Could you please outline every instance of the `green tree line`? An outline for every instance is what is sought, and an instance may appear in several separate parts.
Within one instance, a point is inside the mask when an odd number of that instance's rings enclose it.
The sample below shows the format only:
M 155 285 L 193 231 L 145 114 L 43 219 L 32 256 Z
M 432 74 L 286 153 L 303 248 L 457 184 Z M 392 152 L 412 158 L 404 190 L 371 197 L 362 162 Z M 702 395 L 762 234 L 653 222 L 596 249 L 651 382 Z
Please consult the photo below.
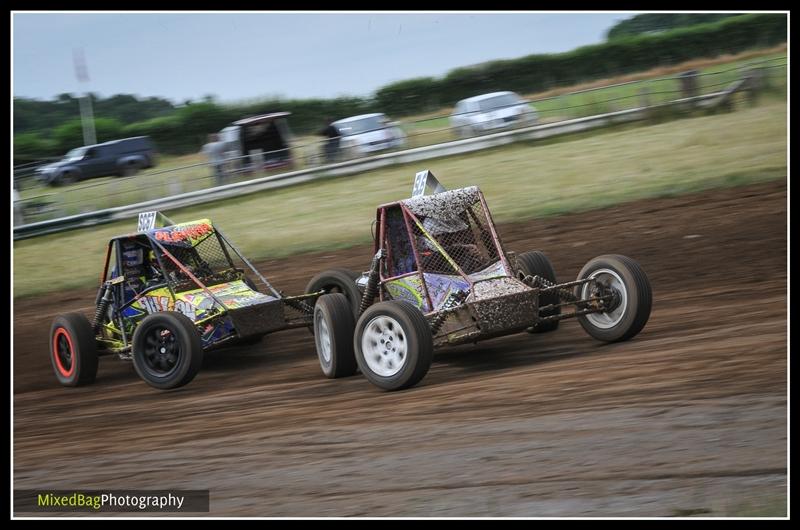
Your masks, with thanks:
M 536 54 L 510 60 L 493 61 L 477 66 L 458 68 L 439 78 L 425 77 L 395 82 L 378 89 L 371 98 L 345 97 L 330 99 L 269 99 L 246 103 L 220 104 L 209 98 L 199 102 L 187 102 L 179 106 L 158 98 L 139 99 L 129 95 L 119 95 L 104 99 L 94 99 L 98 141 L 138 135 L 149 135 L 162 153 L 180 154 L 195 151 L 203 144 L 207 135 L 242 117 L 278 111 L 291 111 L 290 124 L 295 133 L 308 134 L 316 132 L 329 120 L 367 112 L 383 112 L 396 117 L 436 111 L 453 105 L 461 98 L 497 90 L 510 90 L 522 93 L 530 93 L 678 63 L 702 57 L 710 57 L 777 45 L 786 41 L 787 21 L 785 14 L 752 14 L 726 17 L 720 20 L 655 33 L 629 34 L 640 30 L 624 27 L 606 42 L 556 54 Z M 14 163 L 60 155 L 82 143 L 77 99 L 69 95 L 61 95 L 55 101 L 45 102 L 21 98 L 14 98 Z M 645 19 L 647 25 L 637 22 L 639 28 L 660 28 L 663 22 Z
M 532 55 L 510 60 L 493 61 L 478 66 L 454 69 L 441 78 L 421 78 L 403 81 L 385 86 L 376 92 L 375 98 L 381 111 L 399 116 L 429 111 L 454 105 L 460 99 L 483 93 L 501 90 L 509 90 L 521 93 L 534 93 L 561 86 L 566 86 L 679 63 L 698 58 L 737 53 L 749 49 L 772 46 L 786 41 L 787 20 L 785 15 L 767 14 L 757 14 L 733 17 L 717 22 L 676 29 L 657 34 L 621 37 L 601 44 L 585 46 L 565 53 Z
M 700 13 L 647 13 L 634 16 L 619 22 L 610 28 L 607 33 L 607 39 L 612 40 L 622 37 L 657 33 L 677 28 L 716 22 L 730 17 L 743 16 L 739 14 Z

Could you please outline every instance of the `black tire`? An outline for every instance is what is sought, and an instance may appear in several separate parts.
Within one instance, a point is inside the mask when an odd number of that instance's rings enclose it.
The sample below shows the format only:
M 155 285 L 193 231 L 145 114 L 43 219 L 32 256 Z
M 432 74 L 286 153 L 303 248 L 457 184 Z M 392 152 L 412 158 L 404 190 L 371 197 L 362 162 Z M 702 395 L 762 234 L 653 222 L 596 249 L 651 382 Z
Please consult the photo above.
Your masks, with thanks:
M 358 318 L 361 300 L 361 293 L 355 282 L 361 275 L 351 270 L 340 268 L 334 268 L 320 273 L 313 277 L 306 286 L 305 293 L 311 293 L 323 290 L 326 294 L 337 293 L 343 294 L 346 298 L 351 309 L 354 319 Z
M 322 371 L 327 378 L 337 378 L 350 376 L 356 373 L 357 367 L 353 346 L 353 341 L 355 322 L 350 305 L 346 297 L 340 293 L 333 293 L 320 296 L 314 308 L 314 332 L 316 349 Z
M 556 276 L 552 265 L 550 261 L 544 253 L 540 251 L 530 251 L 520 254 L 517 258 L 520 271 L 526 275 L 532 276 L 537 275 L 553 283 L 557 283 Z M 531 333 L 541 333 L 555 331 L 559 326 L 559 320 L 554 321 L 540 322 L 527 330 Z M 552 292 L 539 296 L 539 306 L 541 307 L 552 304 L 558 304 L 560 300 L 558 293 Z M 546 311 L 540 311 L 539 316 L 544 317 L 558 315 L 562 312 L 559 306 Z
M 334 158 L 334 163 L 342 162 L 346 161 L 353 160 L 362 156 L 356 149 L 353 145 L 352 147 L 340 148 L 337 154 Z
M 640 265 L 632 259 L 621 255 L 604 255 L 592 259 L 583 268 L 578 275 L 578 279 L 584 279 L 590 277 L 598 271 L 606 270 L 615 273 L 617 281 L 621 281 L 625 291 L 624 299 L 619 302 L 625 306 L 618 307 L 621 311 L 618 319 L 612 318 L 613 313 L 597 313 L 600 319 L 608 319 L 608 327 L 598 325 L 599 319 L 592 314 L 579 316 L 578 320 L 586 332 L 596 339 L 606 342 L 616 342 L 628 340 L 640 332 L 648 321 L 652 305 L 652 290 L 649 280 Z M 576 295 L 580 297 L 584 288 L 580 285 L 576 289 Z M 611 279 L 615 277 L 607 273 L 600 273 Z
M 135 368 L 140 377 L 151 386 L 160 389 L 178 388 L 190 382 L 199 371 L 202 364 L 203 350 L 200 336 L 193 322 L 185 315 L 175 312 L 158 312 L 147 316 L 137 327 L 133 337 L 133 359 Z
M 368 308 L 359 318 L 354 335 L 354 350 L 359 369 L 371 383 L 385 390 L 400 390 L 414 386 L 426 375 L 432 362 L 433 354 L 433 338 L 429 323 L 417 307 L 406 301 L 398 300 L 378 303 Z M 405 352 L 401 367 L 396 373 L 383 375 L 373 370 L 371 366 L 384 362 L 380 351 L 364 352 L 362 346 L 370 338 L 364 336 L 372 326 L 378 326 L 373 332 L 380 328 L 377 321 L 378 317 L 387 317 L 393 321 L 392 326 L 399 325 L 400 330 L 387 330 L 391 339 L 384 343 L 382 338 L 380 347 L 376 340 L 373 347 L 381 348 L 388 344 L 383 354 L 388 357 L 390 349 L 396 345 L 404 344 Z M 365 355 L 376 355 L 375 359 L 368 361 Z M 389 370 L 393 369 L 392 365 L 386 364 Z M 394 349 L 390 353 L 397 353 Z
M 56 317 L 51 327 L 50 334 L 50 360 L 57 379 L 62 385 L 74 387 L 94 383 L 98 367 L 98 358 L 94 332 L 91 323 L 82 313 L 69 313 Z
M 125 164 L 122 168 L 121 173 L 123 177 L 127 177 L 134 176 L 139 173 L 140 169 L 140 165 L 137 163 L 131 163 L 129 164 Z

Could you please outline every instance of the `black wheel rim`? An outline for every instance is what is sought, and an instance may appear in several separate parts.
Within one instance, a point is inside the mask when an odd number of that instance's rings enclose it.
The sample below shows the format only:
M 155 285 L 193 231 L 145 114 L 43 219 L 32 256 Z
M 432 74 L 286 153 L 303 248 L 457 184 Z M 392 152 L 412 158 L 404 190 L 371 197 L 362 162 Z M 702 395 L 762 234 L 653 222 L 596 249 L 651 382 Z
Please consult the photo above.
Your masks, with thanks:
M 349 303 L 351 300 L 351 298 L 347 292 L 340 286 L 336 284 L 329 285 L 325 285 L 322 289 L 326 294 L 343 294 Z
M 172 329 L 164 326 L 154 326 L 146 331 L 144 339 L 143 358 L 146 370 L 151 374 L 158 377 L 164 377 L 168 376 L 177 369 L 181 356 L 181 350 L 177 335 Z
M 341 288 L 337 285 L 333 284 L 332 285 L 328 285 L 323 288 L 324 291 L 328 294 L 338 293 L 345 294 Z

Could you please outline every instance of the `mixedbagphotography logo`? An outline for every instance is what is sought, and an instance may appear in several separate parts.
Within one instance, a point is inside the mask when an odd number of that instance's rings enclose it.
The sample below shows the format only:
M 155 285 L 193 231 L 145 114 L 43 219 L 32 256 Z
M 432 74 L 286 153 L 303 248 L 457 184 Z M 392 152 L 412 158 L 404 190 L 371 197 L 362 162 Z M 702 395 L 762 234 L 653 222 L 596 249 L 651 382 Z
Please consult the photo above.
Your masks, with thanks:
M 209 490 L 203 490 L 15 490 L 14 495 L 15 503 L 14 512 L 88 512 L 92 513 L 119 512 L 209 512 Z

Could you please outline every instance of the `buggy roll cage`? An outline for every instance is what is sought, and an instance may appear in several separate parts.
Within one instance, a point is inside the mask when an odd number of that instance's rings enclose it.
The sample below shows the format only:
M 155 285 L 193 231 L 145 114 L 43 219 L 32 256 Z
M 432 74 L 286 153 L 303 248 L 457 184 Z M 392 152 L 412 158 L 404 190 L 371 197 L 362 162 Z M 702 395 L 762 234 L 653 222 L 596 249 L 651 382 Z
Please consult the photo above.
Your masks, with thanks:
M 201 288 L 214 299 L 219 302 L 208 289 L 206 285 L 190 271 L 153 235 L 153 231 L 157 228 L 155 220 L 160 217 L 163 221 L 160 228 L 167 228 L 178 225 L 162 213 L 156 211 L 139 213 L 139 224 L 137 232 L 115 237 L 110 240 L 107 249 L 105 264 L 100 278 L 101 286 L 106 280 L 113 246 L 116 242 L 127 239 L 146 237 L 153 250 L 157 249 L 195 283 L 197 287 Z M 278 299 L 284 298 L 283 294 L 275 288 L 271 284 L 224 234 L 221 229 L 215 226 L 209 221 L 212 231 L 208 236 L 215 235 L 228 263 L 232 269 L 237 269 L 228 251 L 229 247 L 234 253 L 246 266 L 271 292 Z M 167 278 L 166 269 L 161 255 L 156 251 L 155 255 L 162 273 Z M 122 268 L 120 261 L 121 257 L 118 251 L 116 265 L 121 272 Z
M 444 247 L 442 243 L 427 229 L 419 218 L 405 202 L 426 195 L 436 195 L 449 192 L 433 175 L 428 169 L 416 174 L 411 199 L 396 201 L 380 205 L 377 210 L 378 237 L 374 239 L 374 249 L 381 262 L 378 266 L 380 284 L 410 276 L 419 276 L 421 287 L 429 308 L 434 311 L 433 301 L 429 293 L 425 276 L 426 266 L 419 249 L 415 229 L 433 245 L 433 251 L 439 254 L 453 270 L 453 274 L 466 280 L 470 292 L 476 282 L 486 279 L 473 277 L 481 271 L 466 272 Z M 497 259 L 487 264 L 484 270 L 499 262 L 503 268 L 491 277 L 510 276 L 514 274 L 494 225 L 493 219 L 482 192 L 477 187 L 462 189 L 470 194 L 474 194 L 474 202 L 460 210 L 457 215 L 466 214 L 480 233 L 482 241 L 487 250 L 491 249 L 497 255 Z M 392 244 L 387 237 L 387 211 L 398 207 L 403 218 L 402 226 L 408 238 L 408 245 L 414 258 L 414 270 L 396 274 L 392 255 L 397 244 Z M 485 222 L 481 221 L 473 208 L 477 204 L 485 217 Z M 438 271 L 433 274 L 446 274 Z
M 224 303 L 214 294 L 204 282 L 187 267 L 153 235 L 158 228 L 167 228 L 178 225 L 160 212 L 144 212 L 139 215 L 139 223 L 137 232 L 111 238 L 107 246 L 104 264 L 100 278 L 100 288 L 96 299 L 97 313 L 95 317 L 95 327 L 99 326 L 102 316 L 108 304 L 112 304 L 112 319 L 116 320 L 125 346 L 129 343 L 123 320 L 122 311 L 136 302 L 148 293 L 157 288 L 167 287 L 173 299 L 177 299 L 174 282 L 170 278 L 166 264 L 170 263 L 179 269 L 196 287 L 201 289 L 213 302 L 213 307 L 217 308 L 214 318 L 223 315 L 229 310 Z M 125 301 L 125 281 L 122 254 L 122 241 L 135 239 L 142 247 L 152 251 L 164 282 L 145 286 L 129 300 Z M 244 273 L 234 262 L 228 250 L 229 248 L 242 262 L 269 290 L 276 299 L 285 301 L 289 300 L 268 281 L 224 234 L 221 230 L 208 221 L 211 231 L 201 242 L 212 236 L 216 237 L 226 261 L 232 270 Z M 161 218 L 161 226 L 156 228 L 156 221 Z M 114 269 L 120 273 L 111 279 Z M 111 272 L 112 251 L 114 255 L 114 263 Z

